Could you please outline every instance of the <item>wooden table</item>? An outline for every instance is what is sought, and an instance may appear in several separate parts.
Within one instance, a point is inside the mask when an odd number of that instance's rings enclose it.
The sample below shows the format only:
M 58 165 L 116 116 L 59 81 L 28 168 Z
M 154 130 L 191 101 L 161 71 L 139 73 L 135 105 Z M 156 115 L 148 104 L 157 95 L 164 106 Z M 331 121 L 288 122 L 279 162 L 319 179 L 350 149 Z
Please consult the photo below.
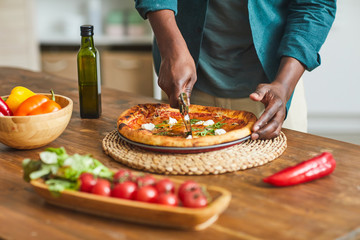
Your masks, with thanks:
M 212 226 L 199 232 L 184 231 L 146 226 L 109 219 L 72 211 L 49 205 L 35 193 L 29 184 L 22 180 L 22 170 L 21 163 L 24 158 L 38 159 L 38 155 L 44 148 L 32 150 L 14 150 L 0 144 L 0 239 L 150 239 L 336 239 L 360 239 L 360 146 L 312 135 L 284 129 L 288 142 L 288 148 L 280 158 L 263 166 L 229 174 L 192 177 L 174 176 L 179 179 L 194 179 L 199 182 L 223 187 L 231 191 L 233 196 L 229 207 Z M 76 82 L 46 74 L 10 68 L 0 68 L 0 95 L 7 95 L 13 87 L 20 85 L 28 87 L 36 92 L 47 92 L 51 87 L 57 93 L 72 98 L 74 102 L 73 116 L 65 132 L 56 140 L 47 146 L 52 147 L 64 146 L 70 154 L 78 153 L 82 154 L 91 153 L 107 166 L 116 168 L 123 167 L 102 152 L 101 142 L 105 135 L 115 128 L 117 116 L 124 110 L 138 103 L 155 102 L 153 99 L 106 88 L 102 90 L 103 113 L 100 119 L 92 120 L 82 120 L 79 116 L 78 91 Z M 331 151 L 337 161 L 336 171 L 331 175 L 313 182 L 286 188 L 274 188 L 262 183 L 262 178 L 279 170 L 307 159 L 324 151 Z

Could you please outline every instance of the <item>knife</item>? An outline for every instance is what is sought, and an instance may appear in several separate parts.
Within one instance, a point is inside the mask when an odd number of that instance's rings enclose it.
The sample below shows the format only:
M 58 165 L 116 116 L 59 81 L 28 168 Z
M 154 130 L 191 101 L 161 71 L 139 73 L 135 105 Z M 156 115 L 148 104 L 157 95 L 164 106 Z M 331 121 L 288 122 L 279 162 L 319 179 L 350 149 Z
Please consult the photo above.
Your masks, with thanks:
M 186 131 L 186 137 L 187 137 L 191 136 L 192 139 L 192 133 L 191 123 L 189 115 L 189 110 L 190 102 L 187 94 L 185 93 L 181 93 L 179 97 L 179 109 L 182 116 Z

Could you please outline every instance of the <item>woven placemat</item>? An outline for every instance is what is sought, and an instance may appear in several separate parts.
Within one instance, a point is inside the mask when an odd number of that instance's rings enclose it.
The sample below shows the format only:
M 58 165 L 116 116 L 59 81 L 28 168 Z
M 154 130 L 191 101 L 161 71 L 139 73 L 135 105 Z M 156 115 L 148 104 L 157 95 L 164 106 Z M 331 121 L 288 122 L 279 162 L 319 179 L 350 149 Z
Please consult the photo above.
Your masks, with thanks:
M 152 152 L 130 144 L 126 142 L 119 137 L 118 132 L 115 130 L 106 135 L 102 142 L 104 152 L 115 160 L 131 168 L 159 174 L 184 175 L 196 175 L 219 174 L 246 169 L 263 165 L 279 157 L 285 150 L 287 146 L 287 139 L 283 132 L 276 138 L 269 140 L 247 140 L 239 144 L 220 150 L 202 153 L 184 154 L 175 154 Z

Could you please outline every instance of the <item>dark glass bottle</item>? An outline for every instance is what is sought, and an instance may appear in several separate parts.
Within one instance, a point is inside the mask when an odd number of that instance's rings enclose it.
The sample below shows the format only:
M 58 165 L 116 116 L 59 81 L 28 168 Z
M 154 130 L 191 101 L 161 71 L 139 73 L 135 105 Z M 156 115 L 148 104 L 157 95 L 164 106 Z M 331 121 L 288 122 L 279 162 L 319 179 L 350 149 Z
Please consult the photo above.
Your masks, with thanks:
M 81 33 L 81 46 L 77 56 L 78 78 L 79 94 L 80 110 L 80 114 L 81 118 L 99 118 L 101 114 L 101 89 L 100 66 L 100 57 L 98 52 L 94 45 L 93 35 L 94 29 L 92 25 L 83 25 L 80 27 Z

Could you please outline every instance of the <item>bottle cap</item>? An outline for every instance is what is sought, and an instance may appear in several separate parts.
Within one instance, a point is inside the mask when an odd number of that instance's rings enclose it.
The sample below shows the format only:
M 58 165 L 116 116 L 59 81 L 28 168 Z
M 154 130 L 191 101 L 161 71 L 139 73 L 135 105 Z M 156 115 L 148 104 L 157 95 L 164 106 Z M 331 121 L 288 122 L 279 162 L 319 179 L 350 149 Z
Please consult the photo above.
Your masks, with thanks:
M 94 35 L 93 31 L 94 29 L 93 25 L 82 25 L 81 27 L 80 25 L 81 36 L 92 36 Z

